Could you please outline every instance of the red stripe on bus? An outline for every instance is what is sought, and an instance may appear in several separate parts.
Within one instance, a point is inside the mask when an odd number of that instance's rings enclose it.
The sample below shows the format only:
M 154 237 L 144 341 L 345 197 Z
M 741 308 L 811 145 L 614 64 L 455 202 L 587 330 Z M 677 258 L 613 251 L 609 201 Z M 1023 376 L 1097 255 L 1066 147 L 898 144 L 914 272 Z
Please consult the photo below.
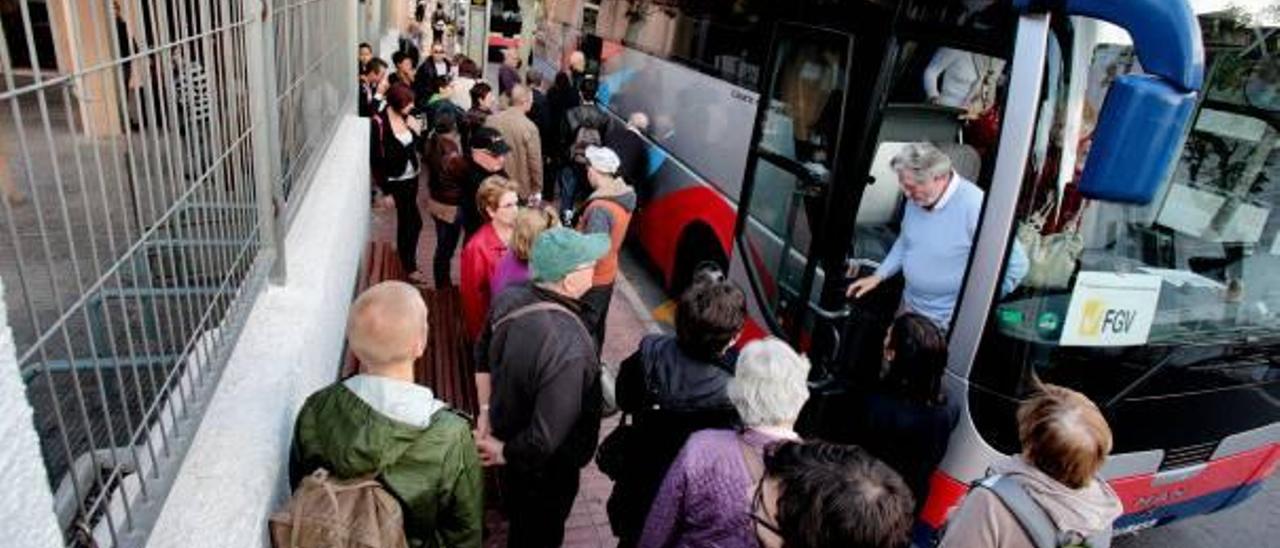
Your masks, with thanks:
M 1204 470 L 1185 480 L 1158 486 L 1151 485 L 1156 474 L 1148 474 L 1115 479 L 1109 482 L 1122 500 L 1126 515 L 1179 503 L 1224 490 L 1237 488 L 1263 481 L 1273 474 L 1280 462 L 1280 444 L 1269 444 L 1249 451 L 1207 462 Z M 935 530 L 941 528 L 952 508 L 958 505 L 968 490 L 968 485 L 936 470 L 931 478 L 929 498 L 921 512 L 920 520 Z
M 929 497 L 921 511 L 920 520 L 935 530 L 940 529 L 945 522 L 948 514 L 952 508 L 958 504 L 967 492 L 968 485 L 953 478 L 939 470 L 935 470 L 930 479 Z
M 639 239 L 650 258 L 661 271 L 668 286 L 671 282 L 674 271 L 679 240 L 685 228 L 695 221 L 703 222 L 714 232 L 722 246 L 722 251 L 727 257 L 731 255 L 731 246 L 735 217 L 734 211 L 720 194 L 710 188 L 699 183 L 685 188 L 673 191 L 656 198 L 639 213 L 637 222 Z
M 1270 444 L 1252 450 L 1207 462 L 1204 469 L 1197 474 L 1184 480 L 1161 485 L 1152 485 L 1156 476 L 1152 474 L 1115 479 L 1110 482 L 1124 504 L 1125 512 L 1130 513 L 1145 511 L 1155 507 L 1174 504 L 1230 488 L 1236 488 L 1259 480 L 1267 476 L 1275 469 L 1277 457 L 1280 457 L 1280 444 Z

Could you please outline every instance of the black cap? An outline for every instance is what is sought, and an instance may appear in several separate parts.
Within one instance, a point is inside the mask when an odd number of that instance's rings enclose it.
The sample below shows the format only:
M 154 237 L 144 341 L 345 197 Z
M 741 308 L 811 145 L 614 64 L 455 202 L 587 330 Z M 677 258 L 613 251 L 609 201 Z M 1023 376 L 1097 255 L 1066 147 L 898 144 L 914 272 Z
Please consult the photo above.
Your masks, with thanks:
M 508 153 L 510 149 L 509 145 L 504 141 L 500 133 L 495 129 L 488 127 L 479 127 L 474 130 L 470 139 L 470 147 L 474 150 L 482 150 L 494 155 L 502 155 Z

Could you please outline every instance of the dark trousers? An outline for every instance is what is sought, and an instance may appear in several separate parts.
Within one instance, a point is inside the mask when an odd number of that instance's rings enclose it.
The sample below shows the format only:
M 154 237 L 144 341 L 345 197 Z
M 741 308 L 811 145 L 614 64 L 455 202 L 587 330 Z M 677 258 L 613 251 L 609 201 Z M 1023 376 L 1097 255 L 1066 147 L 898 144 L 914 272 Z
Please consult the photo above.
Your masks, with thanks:
M 602 349 L 605 336 L 607 315 L 613 294 L 614 284 L 594 286 L 586 292 L 580 300 L 584 306 L 583 320 L 596 342 L 598 355 Z
M 397 253 L 406 275 L 417 270 L 417 250 L 419 238 L 423 223 L 417 203 L 417 193 L 418 187 L 417 178 L 408 180 L 383 182 L 381 186 L 384 193 L 390 194 L 394 199 L 397 221 L 396 229 L 397 235 Z
M 565 524 L 578 491 L 580 469 L 570 463 L 555 463 L 554 460 L 536 471 L 518 471 L 509 466 L 505 467 L 502 473 L 503 492 L 509 521 L 507 548 L 559 548 L 563 543 Z
M 556 192 L 559 203 L 559 213 L 563 215 L 564 211 L 576 211 L 577 204 L 580 198 L 584 198 L 588 185 L 585 178 L 585 168 L 571 162 L 561 168 L 556 181 Z
M 467 200 L 465 196 L 459 206 L 458 216 L 457 220 L 462 228 L 464 234 L 463 243 L 467 242 L 484 224 L 484 218 L 478 213 L 477 206 L 474 200 Z
M 436 245 L 433 256 L 433 280 L 437 288 L 452 285 L 451 276 L 451 262 L 461 237 L 462 229 L 461 219 L 456 217 L 452 224 L 433 217 L 436 233 Z

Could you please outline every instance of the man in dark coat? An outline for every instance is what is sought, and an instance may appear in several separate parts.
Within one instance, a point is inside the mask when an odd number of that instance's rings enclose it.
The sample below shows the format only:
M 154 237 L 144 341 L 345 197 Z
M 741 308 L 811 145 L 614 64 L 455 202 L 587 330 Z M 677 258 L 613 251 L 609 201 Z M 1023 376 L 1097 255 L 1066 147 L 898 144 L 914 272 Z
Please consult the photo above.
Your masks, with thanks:
M 581 321 L 579 298 L 590 288 L 594 264 L 611 245 L 606 235 L 583 235 L 571 229 L 557 227 L 540 234 L 531 251 L 532 282 L 507 288 L 493 301 L 488 322 L 477 345 L 477 388 L 480 395 L 481 413 L 477 445 L 484 465 L 505 465 L 501 473 L 510 523 L 508 547 L 558 548 L 563 542 L 564 527 L 578 490 L 580 471 L 593 456 L 599 429 L 602 400 L 599 365 L 593 339 Z
M 431 45 L 430 54 L 416 70 L 413 85 L 415 96 L 415 103 L 419 109 L 424 109 L 437 90 L 431 88 L 437 85 L 438 77 L 451 78 L 452 63 L 446 55 L 444 45 L 438 42 Z

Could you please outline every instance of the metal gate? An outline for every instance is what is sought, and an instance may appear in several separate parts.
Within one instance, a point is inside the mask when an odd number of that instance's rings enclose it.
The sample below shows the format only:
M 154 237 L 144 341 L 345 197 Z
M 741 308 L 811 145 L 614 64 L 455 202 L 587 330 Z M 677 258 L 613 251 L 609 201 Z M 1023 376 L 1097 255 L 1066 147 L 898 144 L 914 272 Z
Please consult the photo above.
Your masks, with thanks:
M 0 0 L 4 37 L 0 42 L 0 163 L 0 265 L 18 356 L 60 522 L 69 545 L 131 546 L 144 543 L 258 289 L 271 276 L 283 279 L 282 233 L 339 118 L 350 109 L 354 88 L 355 0 Z M 13 59 L 56 59 L 57 70 L 13 66 Z

